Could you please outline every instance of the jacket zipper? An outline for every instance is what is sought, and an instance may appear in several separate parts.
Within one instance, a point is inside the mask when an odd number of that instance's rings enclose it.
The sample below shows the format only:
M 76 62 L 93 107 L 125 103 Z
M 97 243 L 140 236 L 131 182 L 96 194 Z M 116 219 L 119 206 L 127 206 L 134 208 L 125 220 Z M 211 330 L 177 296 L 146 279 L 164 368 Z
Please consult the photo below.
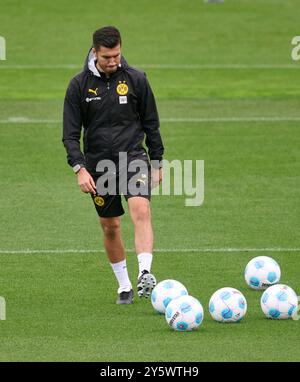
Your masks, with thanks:
M 110 107 L 108 112 L 109 114 L 109 125 L 110 141 L 110 156 L 112 156 L 112 137 L 111 120 L 111 109 Z M 110 102 L 110 96 L 109 92 L 110 88 L 110 82 L 108 77 L 106 80 L 106 85 L 108 93 L 108 98 Z

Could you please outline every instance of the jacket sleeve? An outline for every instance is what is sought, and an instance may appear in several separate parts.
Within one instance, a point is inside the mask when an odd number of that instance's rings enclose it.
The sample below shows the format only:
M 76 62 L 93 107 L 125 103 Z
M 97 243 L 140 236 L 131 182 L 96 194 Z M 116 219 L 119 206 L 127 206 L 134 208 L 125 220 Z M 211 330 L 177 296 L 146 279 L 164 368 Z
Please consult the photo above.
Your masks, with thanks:
M 67 154 L 67 160 L 70 166 L 74 167 L 73 166 L 77 164 L 81 164 L 85 165 L 85 159 L 83 154 L 80 148 L 80 141 L 82 125 L 82 115 L 80 107 L 80 93 L 78 83 L 73 79 L 70 83 L 67 89 L 64 101 L 63 120 L 63 136 L 62 141 L 66 150 Z
M 148 81 L 145 74 L 143 76 L 142 82 L 140 86 L 139 113 L 142 126 L 146 136 L 146 145 L 148 148 L 148 152 L 150 160 L 161 161 L 163 157 L 164 148 L 160 132 L 160 127 L 158 114 L 155 99 L 152 91 Z

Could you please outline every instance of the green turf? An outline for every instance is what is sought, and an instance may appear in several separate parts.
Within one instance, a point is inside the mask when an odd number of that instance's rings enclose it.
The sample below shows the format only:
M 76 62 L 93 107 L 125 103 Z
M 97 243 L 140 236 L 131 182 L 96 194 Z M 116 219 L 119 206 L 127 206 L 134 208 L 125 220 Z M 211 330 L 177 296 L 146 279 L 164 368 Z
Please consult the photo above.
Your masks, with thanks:
M 292 36 L 299 35 L 298 0 L 225 0 L 224 4 L 178 1 L 94 1 L 1 1 L 0 33 L 7 41 L 7 61 L 0 61 L 0 140 L 1 144 L 0 179 L 0 293 L 7 301 L 7 321 L 0 321 L 0 361 L 300 361 L 300 338 L 299 321 L 271 321 L 265 318 L 260 308 L 260 293 L 248 289 L 243 278 L 244 267 L 253 256 L 265 254 L 275 258 L 282 267 L 282 282 L 292 286 L 300 294 L 299 253 L 288 249 L 299 248 L 300 133 L 299 129 L 300 109 L 300 63 L 290 59 Z M 156 249 L 153 270 L 158 279 L 173 278 L 183 282 L 191 293 L 203 303 L 206 317 L 198 332 L 190 333 L 171 332 L 163 318 L 155 314 L 149 301 L 135 301 L 134 306 L 115 306 L 116 283 L 104 253 L 98 220 L 89 197 L 80 193 L 73 174 L 66 164 L 65 152 L 61 142 L 61 118 L 63 97 L 70 78 L 80 70 L 91 40 L 91 32 L 104 24 L 116 24 L 122 31 L 124 53 L 129 62 L 146 70 L 157 98 L 167 159 L 200 159 L 205 161 L 205 202 L 200 208 L 184 207 L 185 196 L 153 196 L 152 207 Z M 218 324 L 209 318 L 208 301 L 213 292 L 224 286 L 233 286 L 244 293 L 248 303 L 246 319 L 235 325 Z M 128 268 L 133 282 L 137 273 L 137 264 L 133 250 L 133 229 L 127 213 L 122 219 L 123 236 L 128 250 Z M 204 252 L 219 248 L 287 248 L 278 252 Z M 96 252 L 68 253 L 68 249 L 100 250 Z M 27 249 L 37 252 L 25 254 L 12 252 Z M 194 122 L 174 121 L 170 119 L 194 119 Z M 189 252 L 178 252 L 171 249 L 196 250 Z M 174 65 L 170 69 L 158 65 Z M 214 118 L 230 118 L 215 122 Z M 43 253 L 44 249 L 58 252 Z

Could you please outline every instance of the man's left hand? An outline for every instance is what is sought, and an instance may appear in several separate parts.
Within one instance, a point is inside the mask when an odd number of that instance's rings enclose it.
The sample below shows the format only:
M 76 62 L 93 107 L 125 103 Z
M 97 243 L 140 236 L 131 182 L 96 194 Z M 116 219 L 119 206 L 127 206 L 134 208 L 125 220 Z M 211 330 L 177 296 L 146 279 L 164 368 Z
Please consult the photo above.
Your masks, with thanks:
M 152 168 L 151 173 L 151 189 L 153 189 L 157 187 L 162 181 L 163 173 L 162 168 L 158 169 Z

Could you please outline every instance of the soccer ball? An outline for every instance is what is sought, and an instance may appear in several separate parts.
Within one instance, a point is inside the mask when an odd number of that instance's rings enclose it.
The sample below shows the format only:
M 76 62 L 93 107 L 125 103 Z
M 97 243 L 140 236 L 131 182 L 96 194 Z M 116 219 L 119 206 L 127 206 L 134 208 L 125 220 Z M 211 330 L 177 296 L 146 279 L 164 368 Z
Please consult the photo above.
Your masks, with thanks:
M 277 262 L 273 259 L 269 257 L 265 256 L 260 256 L 252 259 L 247 265 L 245 269 L 245 279 L 247 284 L 253 289 L 259 290 L 268 288 L 270 286 L 275 284 L 279 282 L 281 276 L 281 272 L 280 267 Z
M 214 320 L 221 322 L 237 322 L 241 320 L 245 316 L 247 309 L 247 304 L 246 300 L 244 296 L 241 292 L 236 289 L 230 287 L 226 287 L 218 290 L 213 294 L 209 302 L 209 310 L 211 315 Z
M 165 317 L 168 324 L 171 328 L 177 331 L 189 331 L 197 329 L 201 325 L 204 316 L 202 304 L 195 298 L 188 295 L 186 295 L 172 300 L 168 305 L 165 312 Z
M 268 318 L 277 319 L 284 319 L 291 318 L 297 309 L 298 303 L 298 298 L 296 294 L 293 289 L 286 285 L 281 284 L 277 284 L 270 287 L 264 292 L 261 298 L 261 307 L 264 313 Z
M 181 296 L 188 295 L 188 292 L 184 285 L 178 281 L 169 279 L 167 279 L 158 283 L 153 290 L 151 295 L 151 299 L 152 305 L 157 312 L 161 314 L 164 314 L 167 306 L 172 300 Z

